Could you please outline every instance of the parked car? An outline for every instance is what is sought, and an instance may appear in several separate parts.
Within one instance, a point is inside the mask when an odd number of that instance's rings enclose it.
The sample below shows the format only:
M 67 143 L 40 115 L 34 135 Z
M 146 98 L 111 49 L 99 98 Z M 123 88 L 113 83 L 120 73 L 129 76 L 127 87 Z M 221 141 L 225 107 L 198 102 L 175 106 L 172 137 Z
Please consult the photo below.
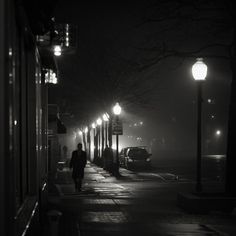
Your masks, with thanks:
M 151 154 L 149 154 L 146 148 L 147 147 L 140 146 L 138 147 L 127 147 L 122 149 L 119 156 L 120 164 L 122 166 L 128 169 L 135 167 L 147 168 L 151 166 L 151 157 L 150 159 Z

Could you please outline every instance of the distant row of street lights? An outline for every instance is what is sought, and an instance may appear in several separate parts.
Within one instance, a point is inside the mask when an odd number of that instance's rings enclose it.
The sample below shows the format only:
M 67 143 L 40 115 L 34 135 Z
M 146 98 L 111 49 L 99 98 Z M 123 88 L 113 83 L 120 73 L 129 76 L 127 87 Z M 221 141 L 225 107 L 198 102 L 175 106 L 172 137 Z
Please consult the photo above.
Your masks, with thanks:
M 108 122 L 110 118 L 110 115 L 108 113 L 104 113 L 102 116 L 102 118 L 100 117 L 95 121 L 97 122 L 93 122 L 91 125 L 91 126 L 93 129 L 96 128 L 97 124 L 98 126 L 102 125 L 103 120 L 104 122 Z M 112 111 L 113 109 L 113 114 L 116 115 L 120 115 L 122 110 L 122 109 L 118 102 L 117 102 L 113 108 Z
M 110 115 L 108 113 L 104 113 L 102 116 L 102 118 L 100 117 L 95 121 L 97 122 L 93 122 L 91 125 L 91 128 L 95 129 L 97 126 L 101 126 L 103 121 L 106 122 L 108 122 L 110 118 Z M 117 102 L 115 106 L 114 106 L 112 110 L 113 110 L 114 115 L 120 115 L 122 110 L 122 109 L 118 102 Z M 86 133 L 88 132 L 88 127 L 85 127 L 82 132 L 80 129 L 79 133 L 81 136 L 83 132 Z
M 97 146 L 97 150 L 96 156 L 97 154 L 100 158 L 104 150 L 104 140 L 105 142 L 105 147 L 109 141 L 109 146 L 112 147 L 112 142 L 111 140 L 112 134 L 116 134 L 116 162 L 118 162 L 119 158 L 118 159 L 119 149 L 119 134 L 114 133 L 112 129 L 113 129 L 113 125 L 111 125 L 120 119 L 118 118 L 122 111 L 122 109 L 118 102 L 112 107 L 112 110 L 113 114 L 104 113 L 104 114 L 96 119 L 96 121 L 92 122 L 90 128 L 87 126 L 79 131 L 79 135 L 83 137 L 83 134 L 87 134 L 90 130 L 94 129 L 94 141 L 95 145 L 94 146 L 94 151 Z M 110 125 L 111 129 L 108 129 L 108 123 L 111 122 Z M 100 135 L 102 135 L 102 142 L 101 144 L 101 139 Z M 105 140 L 104 137 L 104 133 L 105 135 Z
M 143 121 L 139 121 L 141 122 L 137 122 L 133 124 L 130 124 L 129 127 L 140 127 L 144 125 Z

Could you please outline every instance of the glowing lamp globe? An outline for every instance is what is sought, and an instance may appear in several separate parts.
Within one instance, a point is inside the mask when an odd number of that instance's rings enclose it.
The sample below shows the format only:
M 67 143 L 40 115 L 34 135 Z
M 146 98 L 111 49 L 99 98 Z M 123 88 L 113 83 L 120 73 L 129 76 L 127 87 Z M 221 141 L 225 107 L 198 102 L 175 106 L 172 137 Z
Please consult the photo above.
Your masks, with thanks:
M 97 120 L 97 125 L 101 126 L 100 125 L 102 124 L 102 120 L 103 119 L 99 118 Z
M 54 55 L 57 56 L 61 56 L 62 50 L 60 45 L 56 45 L 54 48 Z
M 116 104 L 113 108 L 113 113 L 116 115 L 120 115 L 121 113 L 121 108 L 119 104 L 120 103 L 116 103 Z
M 193 66 L 192 67 L 192 74 L 195 80 L 198 81 L 204 81 L 207 75 L 207 65 L 204 63 L 202 58 L 197 58 L 197 60 Z

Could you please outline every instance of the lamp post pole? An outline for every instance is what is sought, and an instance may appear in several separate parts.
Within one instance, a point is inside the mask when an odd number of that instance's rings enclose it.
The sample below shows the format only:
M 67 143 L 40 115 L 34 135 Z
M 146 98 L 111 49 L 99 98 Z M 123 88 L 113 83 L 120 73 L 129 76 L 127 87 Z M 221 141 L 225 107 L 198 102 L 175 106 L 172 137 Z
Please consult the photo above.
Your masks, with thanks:
M 104 130 L 105 136 L 104 134 L 105 138 L 104 136 L 105 140 L 105 147 L 106 147 L 108 139 L 108 134 L 107 129 L 109 120 L 109 116 L 108 113 L 104 113 L 103 115 L 104 125 Z
M 112 147 L 112 119 L 110 119 L 108 125 L 108 145 L 111 149 Z
M 119 136 L 120 135 L 116 134 L 116 167 L 117 171 L 116 169 L 118 175 L 119 171 Z
M 101 137 L 102 135 L 101 140 L 102 138 L 101 143 L 101 156 L 103 159 L 104 150 L 105 136 L 104 130 L 105 126 L 105 122 L 103 122 L 101 126 Z
M 201 161 L 202 156 L 201 151 L 201 138 L 202 120 L 201 121 L 202 113 L 202 81 L 198 81 L 197 84 L 197 171 L 196 186 L 196 190 L 197 192 L 201 192 L 202 190 L 202 183 L 201 181 L 202 179 L 201 172 L 202 174 Z
M 106 147 L 108 143 L 108 123 L 106 123 L 105 132 L 106 136 L 105 140 L 106 138 Z
M 93 122 L 91 126 L 93 130 L 93 151 L 92 149 L 93 155 L 93 161 L 96 160 L 96 124 L 94 123 Z
M 201 160 L 202 156 L 201 149 L 201 136 L 202 122 L 201 117 L 202 119 L 202 85 L 207 75 L 207 67 L 202 58 L 197 58 L 197 60 L 193 66 L 192 67 L 192 72 L 193 76 L 196 81 L 197 85 L 197 158 L 196 162 L 197 160 L 196 183 L 196 192 L 202 192 L 202 178 L 201 173 L 202 175 Z
M 99 164 L 101 161 L 101 131 L 102 119 L 100 118 L 97 119 L 98 134 L 98 150 Z

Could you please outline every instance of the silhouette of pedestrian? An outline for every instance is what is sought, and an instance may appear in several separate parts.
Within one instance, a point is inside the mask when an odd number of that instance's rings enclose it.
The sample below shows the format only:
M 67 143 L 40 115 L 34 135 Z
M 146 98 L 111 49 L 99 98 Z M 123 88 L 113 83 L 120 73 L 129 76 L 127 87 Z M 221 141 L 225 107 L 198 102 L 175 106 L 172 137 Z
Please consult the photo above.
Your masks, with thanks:
M 104 169 L 110 171 L 111 169 L 112 157 L 113 159 L 112 154 L 112 150 L 107 144 L 106 147 L 104 150 Z
M 73 168 L 72 175 L 72 177 L 74 181 L 75 187 L 75 191 L 81 191 L 82 182 L 84 175 L 84 169 L 86 165 L 87 161 L 87 157 L 86 152 L 82 150 L 82 144 L 78 142 L 77 149 L 72 152 L 72 156 L 70 162 L 70 169 Z
M 66 159 L 67 155 L 67 153 L 68 149 L 66 145 L 64 145 L 63 148 L 63 158 Z

